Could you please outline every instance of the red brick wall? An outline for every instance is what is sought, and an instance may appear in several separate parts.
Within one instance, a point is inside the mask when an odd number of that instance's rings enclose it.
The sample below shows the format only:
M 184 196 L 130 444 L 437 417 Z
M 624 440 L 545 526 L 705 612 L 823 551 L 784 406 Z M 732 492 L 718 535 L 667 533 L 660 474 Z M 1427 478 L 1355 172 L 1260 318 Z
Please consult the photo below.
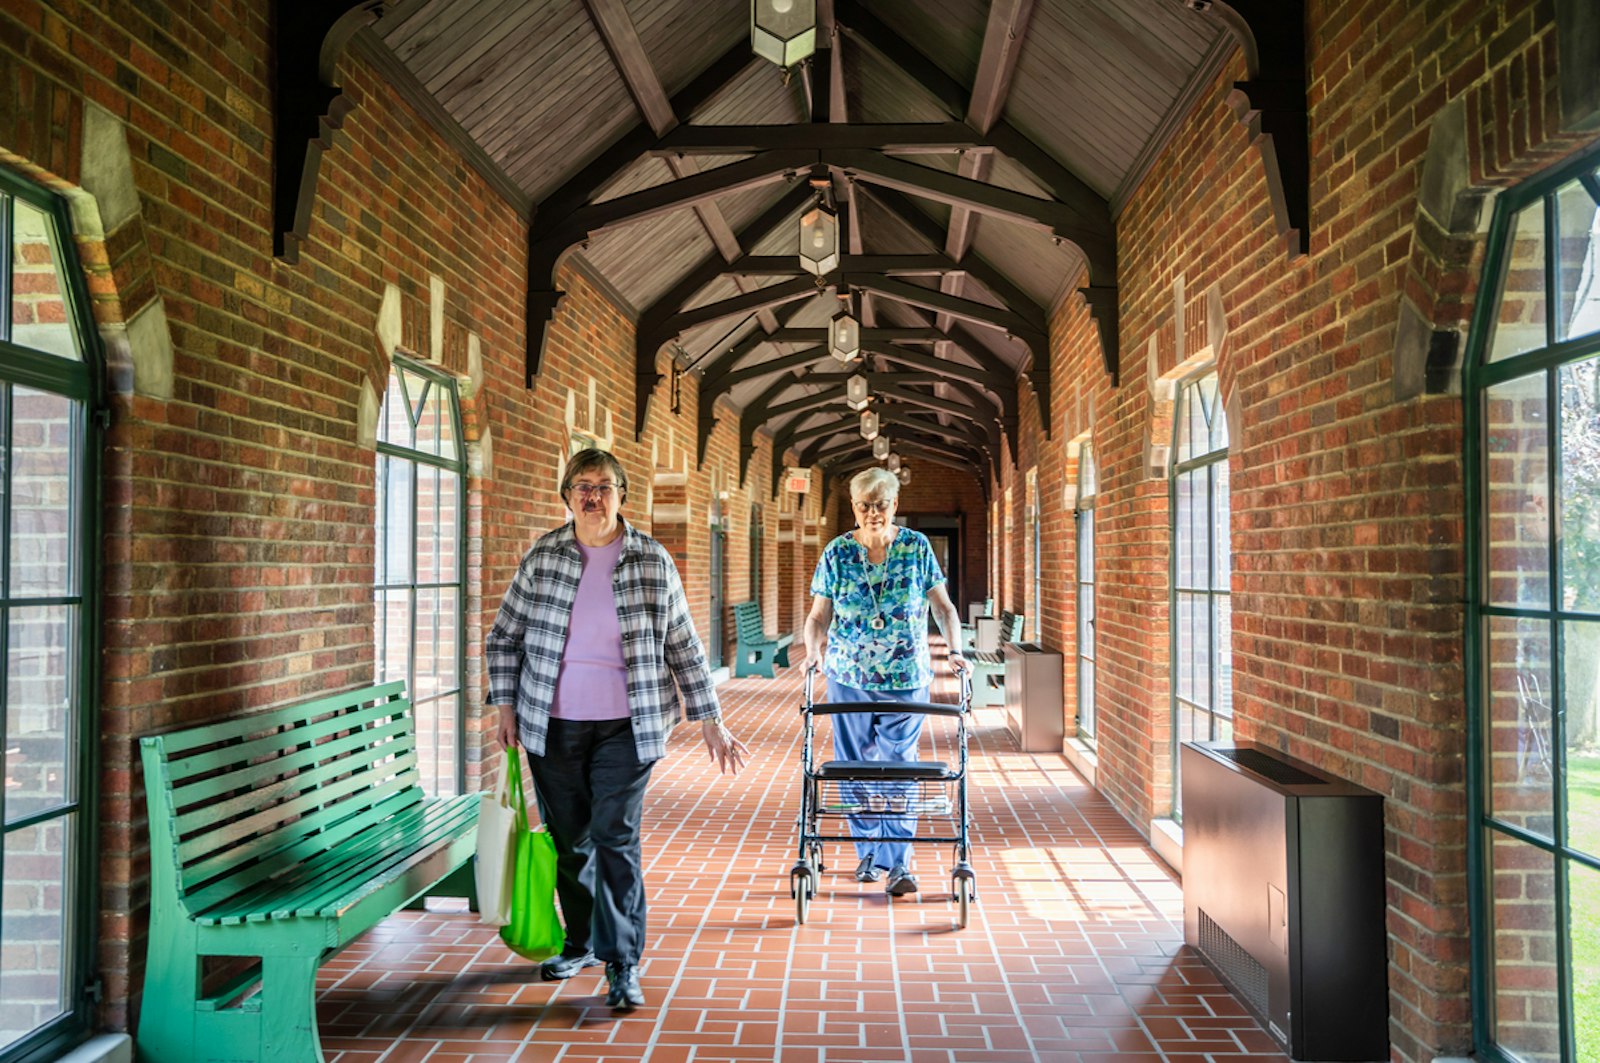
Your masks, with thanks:
M 91 100 L 125 123 L 141 212 L 102 243 L 81 242 L 98 321 L 111 327 L 160 296 L 171 326 L 175 384 L 170 400 L 134 394 L 126 362 L 110 365 L 114 392 L 106 470 L 100 959 L 108 991 L 102 1019 L 114 1029 L 130 1025 L 143 953 L 148 865 L 143 800 L 132 753 L 141 733 L 277 706 L 372 679 L 373 452 L 356 434 L 364 385 L 382 395 L 390 356 L 374 333 L 386 284 L 400 293 L 402 348 L 428 356 L 430 276 L 445 283 L 443 369 L 465 377 L 469 331 L 482 341 L 482 384 L 462 412 L 476 453 L 491 436 L 489 473 L 469 481 L 469 782 L 494 721 L 480 716 L 481 638 L 529 542 L 565 518 L 554 486 L 567 443 L 566 389 L 587 397 L 591 375 L 617 430 L 614 448 L 633 480 L 625 515 L 648 531 L 652 448 L 693 446 L 694 388 L 675 417 L 657 397 L 643 440 L 633 442 L 633 326 L 582 274 L 564 269 L 559 283 L 569 292 L 550 326 L 542 373 L 531 392 L 523 384 L 526 224 L 366 66 L 347 55 L 338 77 L 355 106 L 321 164 L 308 238 L 294 267 L 272 259 L 270 47 L 265 7 L 129 9 L 114 22 L 94 8 L 75 6 L 70 21 L 40 1 L 16 0 L 0 12 L 0 161 L 77 196 L 84 104 Z M 767 465 L 755 461 L 747 490 L 730 485 L 729 601 L 748 596 L 748 499 L 767 496 Z M 705 536 L 688 536 L 680 547 L 697 624 L 706 625 Z M 705 517 L 711 473 L 690 471 L 690 511 Z M 778 572 L 775 512 L 769 535 L 773 587 Z
M 1401 296 L 1413 298 L 1436 324 L 1463 325 L 1471 311 L 1480 248 L 1419 247 L 1418 199 L 1422 162 L 1433 119 L 1451 99 L 1466 99 L 1473 184 L 1505 184 L 1572 150 L 1574 138 L 1558 134 L 1548 4 L 1433 4 L 1315 3 L 1310 10 L 1312 197 L 1309 254 L 1287 262 L 1272 218 L 1260 162 L 1224 99 L 1233 81 L 1247 76 L 1236 55 L 1186 120 L 1118 218 L 1121 387 L 1100 395 L 1092 427 L 1099 465 L 1099 784 L 1140 825 L 1170 808 L 1170 696 L 1167 683 L 1169 514 L 1165 479 L 1149 475 L 1151 446 L 1167 442 L 1169 412 L 1152 376 L 1168 376 L 1212 339 L 1206 295 L 1219 295 L 1227 325 L 1215 356 L 1224 391 L 1242 415 L 1231 428 L 1235 707 L 1239 735 L 1273 745 L 1386 795 L 1392 1038 L 1397 1059 L 1462 1053 L 1471 1046 L 1467 973 L 1462 642 L 1463 552 L 1460 399 L 1443 394 L 1396 400 L 1393 361 Z M 1073 382 L 1101 380 L 1088 366 L 1094 330 L 1062 342 L 1069 325 L 1058 311 L 1052 330 L 1057 405 L 1083 399 Z M 1054 439 L 1038 451 L 1042 483 L 1067 468 L 1050 454 Z M 1023 455 L 1015 472 L 1013 509 L 1020 507 Z

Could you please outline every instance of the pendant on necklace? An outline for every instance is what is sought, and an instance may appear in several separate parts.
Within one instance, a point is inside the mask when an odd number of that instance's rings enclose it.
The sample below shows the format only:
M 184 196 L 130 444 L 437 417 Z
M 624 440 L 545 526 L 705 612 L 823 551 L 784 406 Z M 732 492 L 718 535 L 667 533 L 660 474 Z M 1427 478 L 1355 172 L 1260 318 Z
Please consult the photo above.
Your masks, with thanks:
M 869 627 L 874 630 L 884 630 L 886 623 L 882 616 L 876 616 L 869 622 Z

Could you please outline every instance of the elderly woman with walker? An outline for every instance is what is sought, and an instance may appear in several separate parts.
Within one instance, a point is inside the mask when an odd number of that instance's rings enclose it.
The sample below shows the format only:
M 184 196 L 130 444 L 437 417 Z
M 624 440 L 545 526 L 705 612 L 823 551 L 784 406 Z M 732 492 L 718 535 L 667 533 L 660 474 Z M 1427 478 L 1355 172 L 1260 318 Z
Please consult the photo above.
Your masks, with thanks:
M 928 539 L 920 533 L 893 523 L 900 482 L 884 468 L 875 467 L 857 474 L 849 483 L 856 528 L 830 542 L 819 559 L 811 584 L 812 606 L 804 624 L 806 655 L 801 674 L 817 666 L 823 671 L 829 702 L 928 701 L 933 674 L 927 634 L 927 615 L 930 610 L 950 646 L 949 664 L 956 674 L 970 668 L 959 649 L 960 618 Z M 885 879 L 885 892 L 892 897 L 916 893 L 919 884 L 911 871 L 910 838 L 915 837 L 917 818 L 908 807 L 906 815 L 865 814 L 851 817 L 851 832 L 859 859 L 855 875 L 860 883 Z M 924 714 L 890 711 L 837 715 L 833 722 L 834 755 L 841 761 L 916 761 Z

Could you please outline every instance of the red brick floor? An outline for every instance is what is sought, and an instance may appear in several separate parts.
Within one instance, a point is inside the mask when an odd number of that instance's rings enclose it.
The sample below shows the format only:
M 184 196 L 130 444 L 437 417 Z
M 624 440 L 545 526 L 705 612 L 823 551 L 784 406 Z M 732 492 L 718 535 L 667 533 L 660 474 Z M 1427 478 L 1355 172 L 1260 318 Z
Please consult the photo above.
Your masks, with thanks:
M 647 797 L 644 833 L 650 936 L 642 971 L 649 1006 L 622 1017 L 607 1011 L 600 967 L 564 983 L 545 983 L 460 905 L 394 915 L 324 966 L 318 982 L 320 1029 L 328 1063 L 488 1063 L 492 1061 L 782 1061 L 830 1063 L 841 1061 L 1123 1063 L 1285 1059 L 1237 1000 L 1182 943 L 1181 885 L 1135 832 L 1059 755 L 1019 753 L 996 709 L 977 712 L 968 775 L 978 893 L 968 928 L 956 930 L 948 876 L 950 848 L 919 846 L 914 851 L 923 893 L 889 903 L 880 886 L 854 882 L 855 857 L 841 843 L 827 846 L 827 867 L 805 925 L 797 928 L 786 875 L 794 860 L 800 771 L 799 683 L 792 671 L 774 680 L 739 680 L 720 688 L 731 728 L 752 747 L 752 763 L 737 779 L 721 778 L 708 763 L 695 726 L 679 727 Z M 948 751 L 948 720 L 929 724 Z

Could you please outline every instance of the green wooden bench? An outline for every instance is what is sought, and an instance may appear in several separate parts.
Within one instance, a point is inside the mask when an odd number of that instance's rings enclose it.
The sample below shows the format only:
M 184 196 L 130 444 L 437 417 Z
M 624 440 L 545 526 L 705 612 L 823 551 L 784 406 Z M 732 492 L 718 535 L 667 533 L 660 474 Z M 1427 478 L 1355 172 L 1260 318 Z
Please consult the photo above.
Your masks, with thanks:
M 413 716 L 403 683 L 395 682 L 238 719 L 141 739 L 151 850 L 151 911 L 146 972 L 137 1041 L 141 1059 L 155 1063 L 311 1063 L 322 1059 L 314 1006 L 316 969 L 326 958 L 392 913 L 427 893 L 471 897 L 479 794 L 428 799 L 420 787 Z M 260 963 L 220 987 L 201 986 L 201 957 L 259 957 Z
M 733 607 L 736 624 L 736 646 L 734 672 L 735 678 L 754 676 L 774 678 L 774 665 L 789 667 L 788 648 L 794 638 L 793 634 L 785 634 L 774 637 L 765 634 L 760 604 L 754 601 L 735 603 Z
M 972 651 L 967 655 L 973 667 L 973 705 L 983 707 L 990 707 L 1005 704 L 1003 649 L 997 649 L 992 651 Z M 999 618 L 998 645 L 1002 647 L 1009 642 L 1015 642 L 1021 638 L 1025 615 L 1002 611 Z

